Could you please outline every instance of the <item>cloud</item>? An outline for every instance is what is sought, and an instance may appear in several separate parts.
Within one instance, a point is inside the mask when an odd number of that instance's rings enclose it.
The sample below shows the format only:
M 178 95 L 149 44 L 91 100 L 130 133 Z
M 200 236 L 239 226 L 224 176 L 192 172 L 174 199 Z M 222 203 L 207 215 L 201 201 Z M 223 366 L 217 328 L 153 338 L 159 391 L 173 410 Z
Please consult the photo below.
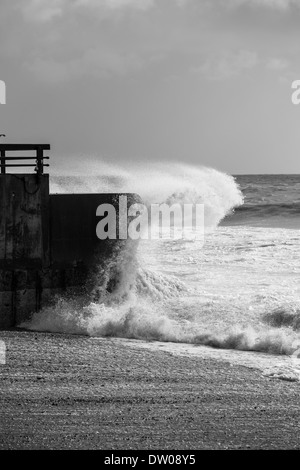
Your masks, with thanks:
M 223 3 L 230 7 L 238 7 L 243 5 L 248 6 L 259 7 L 270 8 L 280 10 L 287 10 L 292 6 L 300 6 L 299 4 L 299 0 L 224 0 Z
M 169 13 L 174 13 L 177 21 L 178 15 L 176 9 L 183 9 L 190 0 L 51 0 L 30 0 L 23 2 L 16 0 L 16 5 L 26 22 L 22 24 L 23 42 L 11 33 L 9 44 L 19 43 L 15 50 L 15 59 L 19 58 L 19 64 L 24 65 L 25 69 L 46 83 L 61 83 L 86 76 L 100 78 L 127 75 L 131 72 L 139 71 L 142 67 L 163 61 L 167 56 L 178 53 L 181 40 L 185 42 L 186 28 L 182 32 L 180 20 L 173 26 L 169 24 Z M 157 22 L 153 21 L 153 17 L 145 13 L 152 8 Z
M 180 7 L 184 7 L 188 5 L 190 2 L 191 4 L 193 0 L 176 0 L 177 5 Z
M 76 12 L 76 10 L 84 8 L 88 11 L 92 9 L 106 17 L 107 14 L 117 11 L 125 11 L 129 9 L 134 10 L 145 11 L 156 5 L 161 5 L 162 0 L 50 0 L 29 0 L 25 3 L 21 3 L 17 4 L 21 10 L 24 17 L 27 21 L 38 22 L 48 22 L 67 13 Z M 177 7 L 184 7 L 194 0 L 172 0 Z
M 287 69 L 289 65 L 288 61 L 280 58 L 272 58 L 267 61 L 266 66 L 267 69 L 277 71 L 281 71 Z
M 50 21 L 56 17 L 62 16 L 65 2 L 64 0 L 51 0 L 51 2 L 48 0 L 31 0 L 26 3 L 22 3 L 20 6 L 22 12 L 25 20 L 37 22 L 46 22 Z
M 145 69 L 151 74 L 161 75 L 163 79 L 169 76 L 183 76 L 191 72 L 210 80 L 222 80 L 248 73 L 258 65 L 265 70 L 282 70 L 288 66 L 283 59 L 292 56 L 286 47 L 287 39 L 265 42 L 265 16 L 269 17 L 269 11 L 262 13 L 258 6 L 282 8 L 292 5 L 293 0 L 211 0 L 28 0 L 2 0 L 7 6 L 7 18 L 0 17 L 2 31 L 6 31 L 0 55 L 12 63 L 16 63 L 47 83 L 64 83 L 84 77 L 99 78 L 134 75 Z M 233 9 L 243 5 L 255 6 L 255 14 L 248 16 L 249 10 L 238 13 Z M 267 31 L 272 33 L 280 27 L 281 14 Z M 287 28 L 295 17 L 292 13 L 283 25 Z M 262 38 L 257 24 L 261 20 L 264 28 Z M 15 15 L 16 7 L 22 15 Z M 248 34 L 253 29 L 259 33 Z
M 122 54 L 112 50 L 103 48 L 90 49 L 85 52 L 83 56 L 73 59 L 63 61 L 50 58 L 46 59 L 42 58 L 37 58 L 32 62 L 27 63 L 27 67 L 36 77 L 45 82 L 53 85 L 66 82 L 73 79 L 83 79 L 92 76 L 98 78 L 108 78 L 113 75 L 123 76 L 133 69 L 137 70 L 142 67 L 142 62 L 140 58 L 133 54 Z
M 21 10 L 23 16 L 26 21 L 37 22 L 49 22 L 63 15 L 68 12 L 74 12 L 78 9 L 83 8 L 90 9 L 94 9 L 104 14 L 118 10 L 123 10 L 128 8 L 140 10 L 146 10 L 154 5 L 154 0 L 50 0 L 30 0 L 25 3 L 19 3 L 18 6 Z M 176 0 L 179 2 L 184 0 Z
M 215 57 L 214 59 L 210 59 L 206 60 L 203 64 L 196 68 L 193 68 L 193 72 L 204 76 L 208 79 L 213 80 L 222 80 L 230 78 L 238 75 L 243 71 L 251 69 L 257 65 L 258 61 L 257 54 L 251 51 L 242 50 L 234 53 L 230 52 L 223 53 L 223 56 Z
M 153 6 L 155 0 L 75 0 L 74 6 L 82 6 L 98 8 L 108 8 L 113 10 L 123 8 L 129 7 L 138 9 L 145 10 Z

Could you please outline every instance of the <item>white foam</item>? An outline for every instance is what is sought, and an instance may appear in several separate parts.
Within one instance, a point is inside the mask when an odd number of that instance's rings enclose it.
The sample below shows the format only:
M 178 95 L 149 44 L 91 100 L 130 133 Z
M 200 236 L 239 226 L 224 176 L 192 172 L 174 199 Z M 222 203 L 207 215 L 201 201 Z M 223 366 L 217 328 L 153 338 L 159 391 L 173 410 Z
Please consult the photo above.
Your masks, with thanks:
M 97 300 L 86 299 L 58 300 L 55 306 L 47 308 L 35 315 L 25 327 L 36 330 L 90 335 L 91 337 L 106 336 L 211 346 L 242 362 L 243 355 L 235 351 L 248 351 L 246 365 L 255 367 L 258 356 L 251 352 L 269 354 L 263 356 L 261 368 L 266 375 L 293 380 L 298 377 L 297 367 L 289 362 L 289 357 L 298 347 L 299 337 L 300 298 L 299 282 L 300 272 L 298 257 L 300 246 L 299 233 L 295 230 L 251 228 L 252 227 L 219 227 L 214 231 L 206 234 L 204 248 L 196 242 L 182 240 L 166 241 L 144 241 L 140 243 L 138 251 L 131 251 L 127 256 L 111 261 L 119 264 L 121 275 L 117 290 L 109 295 L 102 286 L 95 287 Z M 94 170 L 94 176 L 72 178 L 56 177 L 52 183 L 52 192 L 84 192 L 123 191 L 136 192 L 149 202 L 201 202 L 205 204 L 208 223 L 214 225 L 236 205 L 242 203 L 242 196 L 233 178 L 212 169 L 197 168 L 176 164 L 168 166 L 157 164 L 146 168 L 117 169 L 113 167 Z M 278 367 L 278 355 L 286 357 Z

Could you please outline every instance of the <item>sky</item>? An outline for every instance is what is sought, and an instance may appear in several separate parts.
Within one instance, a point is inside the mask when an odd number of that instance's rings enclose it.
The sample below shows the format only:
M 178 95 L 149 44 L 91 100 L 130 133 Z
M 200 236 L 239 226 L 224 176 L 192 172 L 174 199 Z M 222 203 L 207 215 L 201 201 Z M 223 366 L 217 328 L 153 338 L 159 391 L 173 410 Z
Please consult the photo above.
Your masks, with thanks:
M 292 82 L 300 78 L 300 0 L 13 0 L 0 0 L 0 79 L 6 82 L 6 104 L 0 104 L 0 132 L 7 136 L 3 142 L 50 143 L 55 163 L 62 161 L 68 165 L 93 157 L 116 163 L 157 161 L 178 162 L 209 166 L 233 174 L 266 173 L 300 173 L 300 106 L 291 104 Z

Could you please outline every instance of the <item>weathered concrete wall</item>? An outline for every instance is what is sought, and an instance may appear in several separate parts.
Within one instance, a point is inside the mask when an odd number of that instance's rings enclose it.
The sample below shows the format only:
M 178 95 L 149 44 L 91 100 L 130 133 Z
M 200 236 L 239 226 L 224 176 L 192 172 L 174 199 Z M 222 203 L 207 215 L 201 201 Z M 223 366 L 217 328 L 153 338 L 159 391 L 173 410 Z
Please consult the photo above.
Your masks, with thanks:
M 40 270 L 49 267 L 50 262 L 49 253 L 49 175 L 21 174 L 6 174 L 0 176 L 0 327 L 8 327 L 14 325 L 22 314 L 26 315 L 29 311 L 36 310 L 40 304 Z
M 96 215 L 96 208 L 103 203 L 113 204 L 118 215 L 118 195 L 114 194 L 49 195 L 49 175 L 7 175 L 0 175 L 0 329 L 17 325 L 28 318 L 32 312 L 37 311 L 51 300 L 55 294 L 74 289 L 77 293 L 82 291 L 93 270 L 96 263 L 103 262 L 104 266 L 116 247 L 122 249 L 125 243 L 114 240 L 100 241 L 96 235 L 96 226 L 99 219 Z M 128 206 L 136 200 L 136 196 L 128 195 Z
M 96 235 L 96 226 L 100 219 L 96 215 L 96 211 L 99 205 L 104 204 L 110 204 L 114 206 L 118 220 L 119 211 L 119 196 L 122 194 L 108 193 L 103 194 L 68 194 L 50 195 L 50 231 L 51 263 L 56 266 L 75 265 L 79 262 L 89 264 L 92 260 L 95 253 L 106 253 L 110 251 L 116 242 L 107 240 L 103 241 L 99 240 Z M 124 194 L 127 198 L 127 205 L 128 207 L 138 199 L 138 196 L 133 194 Z
M 7 174 L 5 175 L 0 175 L 0 268 L 13 266 L 14 267 L 45 266 L 49 261 L 49 175 Z
M 84 266 L 68 267 L 57 269 L 50 267 L 43 269 L 30 268 L 18 269 L 0 269 L 0 328 L 6 328 L 18 325 L 23 321 L 29 318 L 32 313 L 38 311 L 52 300 L 55 294 L 60 294 L 67 291 L 67 289 L 76 289 L 76 293 L 83 286 L 88 274 Z
M 79 286 L 83 288 L 80 292 L 93 297 L 89 300 L 95 300 L 98 296 L 97 292 L 105 290 L 110 292 L 117 288 L 118 284 L 121 280 L 121 274 L 127 265 L 131 263 L 132 257 L 137 244 L 135 241 L 114 239 L 98 240 L 96 233 L 96 226 L 100 219 L 96 214 L 98 206 L 102 204 L 110 204 L 115 208 L 117 220 L 117 235 L 118 233 L 119 209 L 119 198 L 122 194 L 90 194 L 50 195 L 50 241 L 51 263 L 52 269 L 64 270 L 67 268 L 68 272 L 65 284 L 67 291 L 73 286 Z M 136 194 L 123 194 L 127 199 L 127 207 L 141 199 Z

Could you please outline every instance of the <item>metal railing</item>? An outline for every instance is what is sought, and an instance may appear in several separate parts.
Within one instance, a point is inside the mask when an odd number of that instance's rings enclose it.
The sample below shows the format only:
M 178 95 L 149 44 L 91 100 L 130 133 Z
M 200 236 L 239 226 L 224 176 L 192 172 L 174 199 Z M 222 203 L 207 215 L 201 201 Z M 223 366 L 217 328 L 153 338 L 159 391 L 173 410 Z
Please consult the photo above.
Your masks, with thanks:
M 0 144 L 0 162 L 1 174 L 5 174 L 7 168 L 34 167 L 34 171 L 35 171 L 39 174 L 43 174 L 44 170 L 44 167 L 49 167 L 49 164 L 45 164 L 44 161 L 49 159 L 49 157 L 44 155 L 44 150 L 50 150 L 50 144 Z M 18 152 L 29 151 L 35 151 L 37 155 L 33 156 L 8 156 L 6 152 Z M 35 163 L 27 163 L 25 162 L 35 160 Z

